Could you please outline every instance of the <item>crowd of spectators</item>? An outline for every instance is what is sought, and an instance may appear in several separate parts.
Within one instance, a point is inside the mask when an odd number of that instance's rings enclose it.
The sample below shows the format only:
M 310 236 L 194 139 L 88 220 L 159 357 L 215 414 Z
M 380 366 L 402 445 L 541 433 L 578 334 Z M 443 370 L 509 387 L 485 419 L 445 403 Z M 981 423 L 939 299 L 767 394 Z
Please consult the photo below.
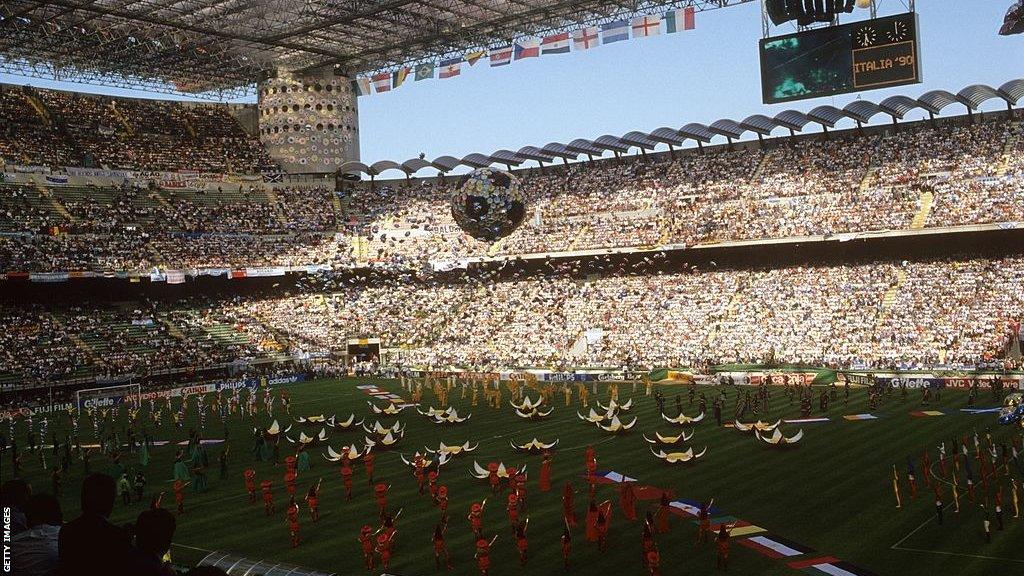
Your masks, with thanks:
M 1016 221 L 1024 211 L 1024 163 L 1018 155 L 1024 134 L 1020 124 L 999 118 L 981 123 L 910 127 L 897 132 L 862 135 L 852 132 L 777 142 L 761 151 L 748 147 L 657 157 L 606 160 L 521 172 L 521 186 L 530 200 L 526 221 L 515 233 L 493 245 L 476 241 L 458 229 L 448 203 L 460 177 L 353 186 L 341 195 L 321 187 L 263 189 L 250 186 L 205 191 L 144 189 L 128 185 L 117 188 L 50 187 L 46 192 L 27 186 L 4 185 L 0 195 L 0 230 L 23 234 L 0 245 L 0 269 L 39 272 L 82 269 L 146 271 L 155 266 L 170 269 L 326 264 L 336 268 L 371 266 L 397 270 L 418 270 L 459 258 L 662 245 L 694 245 L 728 241 L 811 236 Z M 177 115 L 174 110 L 153 116 L 163 128 Z M 207 124 L 199 109 L 186 108 L 195 124 Z
M 604 274 L 585 273 L 576 265 L 500 278 L 495 271 L 445 279 L 407 276 L 386 281 L 325 273 L 304 280 L 286 292 L 133 304 L 3 308 L 0 318 L 8 328 L 0 337 L 4 365 L 11 368 L 0 379 L 47 381 L 89 374 L 107 377 L 264 359 L 330 355 L 345 352 L 348 338 L 379 337 L 391 363 L 405 366 L 498 368 L 596 366 L 644 369 L 660 366 L 697 366 L 734 362 L 778 362 L 860 368 L 919 369 L 937 366 L 1019 368 L 1019 327 L 1024 315 L 1024 257 L 797 266 L 766 269 L 695 269 L 659 274 L 643 263 L 625 264 Z
M 256 137 L 246 134 L 227 108 L 221 105 L 192 105 L 173 102 L 109 97 L 62 91 L 5 86 L 0 87 L 0 160 L 13 164 L 50 167 L 77 166 L 116 169 L 161 171 L 193 170 L 203 172 L 234 172 L 251 174 L 275 169 L 275 165 Z

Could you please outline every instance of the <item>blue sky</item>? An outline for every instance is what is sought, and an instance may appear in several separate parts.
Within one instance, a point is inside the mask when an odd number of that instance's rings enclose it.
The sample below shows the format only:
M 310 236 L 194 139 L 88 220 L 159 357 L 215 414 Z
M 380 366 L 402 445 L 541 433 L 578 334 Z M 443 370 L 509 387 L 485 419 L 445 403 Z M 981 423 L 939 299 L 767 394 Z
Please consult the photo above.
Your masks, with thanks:
M 758 2 L 698 14 L 694 31 L 617 43 L 592 50 L 519 61 L 505 67 L 490 69 L 485 58 L 472 67 L 464 65 L 461 77 L 414 82 L 410 79 L 396 91 L 359 98 L 362 160 L 369 162 L 384 159 L 403 161 L 424 152 L 429 158 L 523 147 L 637 130 L 649 131 L 662 126 L 679 127 L 688 122 L 709 123 L 723 117 L 739 119 L 754 113 L 772 114 L 787 108 L 806 110 L 825 102 L 841 107 L 859 96 L 855 94 L 770 106 L 761 103 L 757 45 L 762 32 Z M 1010 78 L 1024 77 L 1024 35 L 1001 37 L 996 34 L 1011 0 L 918 0 L 924 84 L 863 93 L 862 97 L 876 101 L 897 92 L 914 96 L 936 87 L 955 91 L 972 82 L 997 86 Z M 1 81 L 49 86 L 55 83 L 0 75 Z M 129 91 L 57 84 L 63 87 L 89 91 L 138 95 Z M 898 0 L 882 0 L 882 15 L 903 11 Z M 992 101 L 985 108 L 998 110 L 1003 104 Z M 782 27 L 776 33 L 791 33 L 792 27 Z M 853 17 L 864 18 L 867 13 L 857 10 Z

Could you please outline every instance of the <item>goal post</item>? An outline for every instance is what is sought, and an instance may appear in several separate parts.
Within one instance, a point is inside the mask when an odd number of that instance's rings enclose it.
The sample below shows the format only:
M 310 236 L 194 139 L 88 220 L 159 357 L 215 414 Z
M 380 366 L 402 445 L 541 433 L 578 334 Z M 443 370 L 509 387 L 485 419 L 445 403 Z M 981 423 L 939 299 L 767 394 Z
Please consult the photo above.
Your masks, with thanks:
M 87 408 L 101 408 L 114 407 L 126 403 L 137 405 L 141 404 L 141 386 L 137 384 L 123 384 L 113 386 L 101 387 L 78 390 L 75 395 L 75 405 L 78 410 L 83 410 Z

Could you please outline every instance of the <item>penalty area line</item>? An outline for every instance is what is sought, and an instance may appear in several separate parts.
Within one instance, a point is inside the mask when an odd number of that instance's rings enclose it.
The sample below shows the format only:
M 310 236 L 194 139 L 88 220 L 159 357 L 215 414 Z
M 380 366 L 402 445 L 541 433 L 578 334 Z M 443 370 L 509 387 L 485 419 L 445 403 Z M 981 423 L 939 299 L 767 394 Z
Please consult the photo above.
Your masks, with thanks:
M 893 550 L 907 551 L 942 555 L 1001 561 L 1008 561 L 1016 563 L 1024 563 L 1024 559 L 1019 559 L 962 553 L 936 550 L 915 548 L 901 545 L 928 524 L 935 518 L 930 517 L 916 528 L 890 547 Z M 947 504 L 943 509 L 944 512 L 949 509 L 952 504 Z

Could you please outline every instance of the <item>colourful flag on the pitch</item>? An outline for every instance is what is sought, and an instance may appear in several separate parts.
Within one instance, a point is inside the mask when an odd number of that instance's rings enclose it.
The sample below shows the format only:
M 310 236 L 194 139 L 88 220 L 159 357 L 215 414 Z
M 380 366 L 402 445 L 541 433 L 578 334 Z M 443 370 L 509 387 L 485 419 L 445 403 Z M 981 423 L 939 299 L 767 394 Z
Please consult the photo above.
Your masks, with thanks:
M 683 9 L 670 10 L 664 14 L 666 25 L 666 33 L 674 33 L 685 30 L 691 30 L 695 28 L 695 8 L 691 6 Z
M 541 44 L 541 54 L 546 55 L 568 53 L 570 49 L 568 32 L 551 35 L 543 38 Z
M 410 72 L 410 68 L 406 67 L 402 67 L 392 73 L 392 88 L 397 88 L 402 85 Z
M 373 84 L 377 93 L 385 92 L 391 90 L 391 75 L 386 72 L 375 74 L 372 78 Z
M 460 75 L 462 58 L 460 57 L 447 60 L 441 61 L 440 65 L 441 69 L 439 75 L 439 79 L 445 79 Z
M 432 79 L 434 76 L 435 63 L 431 62 L 425 62 L 417 65 L 414 80 L 417 81 L 428 79 Z
M 660 35 L 660 17 L 653 15 L 646 15 L 632 19 L 632 32 L 634 38 Z
M 484 56 L 487 54 L 487 50 L 478 50 L 476 51 L 469 52 L 464 55 L 465 60 L 471 67 Z
M 529 58 L 538 57 L 540 54 L 540 42 L 535 38 L 524 38 L 514 43 L 514 60 L 519 60 Z
M 587 50 L 596 47 L 599 42 L 598 27 L 586 27 L 572 32 L 573 48 L 576 50 Z
M 602 43 L 605 44 L 621 41 L 628 40 L 629 36 L 629 23 L 624 20 L 619 20 L 610 22 L 601 25 L 602 39 Z

